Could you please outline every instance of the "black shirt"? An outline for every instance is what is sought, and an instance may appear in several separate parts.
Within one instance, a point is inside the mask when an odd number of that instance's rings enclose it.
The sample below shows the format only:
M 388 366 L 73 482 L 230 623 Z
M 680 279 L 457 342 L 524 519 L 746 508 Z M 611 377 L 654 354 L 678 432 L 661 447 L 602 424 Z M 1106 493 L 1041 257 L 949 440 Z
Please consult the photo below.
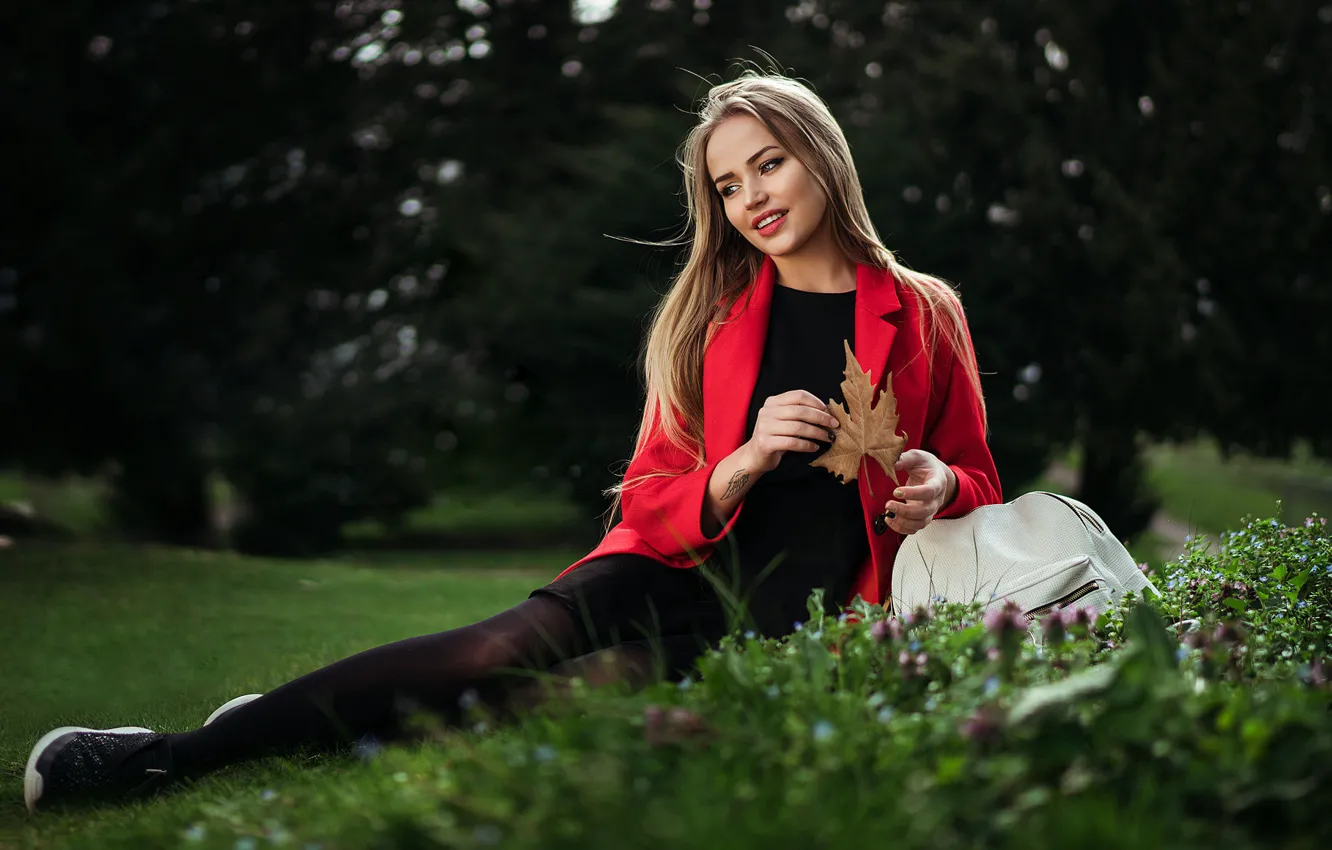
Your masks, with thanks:
M 825 612 L 833 613 L 844 601 L 869 548 L 857 483 L 842 484 L 829 471 L 808 465 L 829 447 L 821 442 L 819 452 L 786 452 L 776 468 L 759 478 L 745 498 L 740 517 L 717 551 L 719 563 L 735 589 L 749 590 L 748 610 L 761 634 L 788 634 L 794 622 L 809 620 L 806 601 L 812 588 L 824 587 Z M 757 415 L 768 397 L 799 388 L 826 402 L 830 399 L 845 403 L 840 386 L 845 366 L 844 340 L 854 348 L 855 293 L 814 293 L 775 286 L 762 361 L 748 413 L 746 435 L 752 435 Z M 760 574 L 780 556 L 781 560 L 762 578 Z

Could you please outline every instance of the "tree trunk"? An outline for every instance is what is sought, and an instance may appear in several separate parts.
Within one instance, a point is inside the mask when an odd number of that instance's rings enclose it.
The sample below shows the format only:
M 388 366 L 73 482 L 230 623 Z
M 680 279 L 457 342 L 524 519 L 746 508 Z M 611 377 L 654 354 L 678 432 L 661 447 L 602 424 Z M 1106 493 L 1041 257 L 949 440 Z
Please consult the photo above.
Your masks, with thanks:
M 1146 461 L 1133 429 L 1088 427 L 1083 429 L 1082 449 L 1083 457 L 1080 487 L 1078 498 L 1100 515 L 1116 538 L 1122 541 L 1133 538 L 1148 528 L 1160 502 L 1146 479 Z

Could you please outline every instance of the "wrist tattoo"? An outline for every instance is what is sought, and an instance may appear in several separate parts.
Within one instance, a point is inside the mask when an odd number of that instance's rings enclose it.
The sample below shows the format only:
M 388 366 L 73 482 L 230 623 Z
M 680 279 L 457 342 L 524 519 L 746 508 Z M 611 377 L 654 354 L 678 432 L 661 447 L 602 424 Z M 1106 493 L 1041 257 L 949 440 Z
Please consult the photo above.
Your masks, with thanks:
M 738 494 L 747 484 L 750 476 L 747 470 L 741 469 L 736 472 L 730 480 L 727 488 L 722 497 L 723 501 L 727 500 Z

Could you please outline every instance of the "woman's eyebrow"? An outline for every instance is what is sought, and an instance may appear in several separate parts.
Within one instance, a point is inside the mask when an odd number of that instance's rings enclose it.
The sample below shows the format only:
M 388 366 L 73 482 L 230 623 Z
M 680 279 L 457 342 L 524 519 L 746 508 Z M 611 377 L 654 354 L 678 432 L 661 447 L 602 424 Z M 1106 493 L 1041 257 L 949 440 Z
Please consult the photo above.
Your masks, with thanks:
M 774 145 L 769 145 L 761 149 L 746 160 L 746 165 L 750 165 L 764 153 L 779 146 Z M 733 178 L 734 172 L 727 172 L 713 179 L 714 184 Z

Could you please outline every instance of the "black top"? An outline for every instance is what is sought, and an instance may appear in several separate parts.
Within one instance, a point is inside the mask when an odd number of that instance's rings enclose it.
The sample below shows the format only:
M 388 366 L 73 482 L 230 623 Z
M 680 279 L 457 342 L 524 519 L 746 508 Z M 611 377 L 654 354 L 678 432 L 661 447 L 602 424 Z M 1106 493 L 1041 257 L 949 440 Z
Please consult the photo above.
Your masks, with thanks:
M 869 549 L 857 483 L 840 483 L 830 471 L 809 465 L 829 447 L 824 442 L 818 452 L 786 452 L 775 469 L 759 478 L 745 498 L 741 514 L 728 537 L 716 548 L 723 571 L 751 593 L 748 606 L 757 628 L 764 634 L 779 635 L 789 633 L 794 622 L 808 620 L 806 601 L 812 588 L 824 587 L 825 612 L 832 613 L 842 604 Z M 854 348 L 855 291 L 831 294 L 807 292 L 775 285 L 768 330 L 762 361 L 748 413 L 746 435 L 752 435 L 758 413 L 768 397 L 802 388 L 826 403 L 830 399 L 845 403 L 840 386 L 845 366 L 844 340 Z M 755 585 L 761 573 L 779 554 L 783 560 Z

